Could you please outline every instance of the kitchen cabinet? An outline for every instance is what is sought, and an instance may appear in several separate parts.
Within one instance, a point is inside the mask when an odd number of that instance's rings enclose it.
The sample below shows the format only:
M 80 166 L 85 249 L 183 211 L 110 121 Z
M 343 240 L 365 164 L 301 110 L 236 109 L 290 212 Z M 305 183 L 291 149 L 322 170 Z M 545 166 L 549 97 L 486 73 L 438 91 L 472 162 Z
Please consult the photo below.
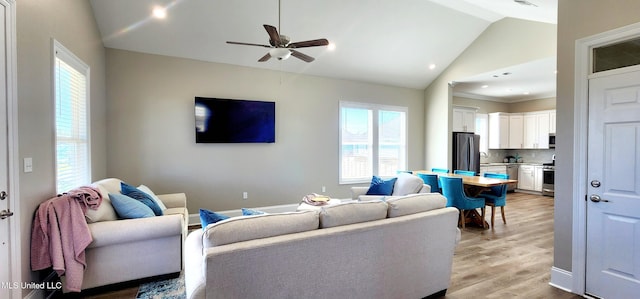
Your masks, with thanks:
M 489 149 L 504 149 L 508 148 L 509 144 L 509 115 L 505 113 L 489 113 Z
M 509 114 L 509 144 L 508 149 L 518 149 L 523 148 L 523 134 L 524 116 L 520 112 L 515 114 Z
M 542 182 L 543 178 L 542 167 L 541 165 L 535 165 L 523 164 L 519 165 L 518 178 L 518 189 L 525 190 L 533 191 L 542 192 Z
M 454 106 L 452 110 L 453 110 L 453 132 L 466 132 L 475 133 L 475 128 L 476 116 L 477 108 L 457 106 Z
M 523 116 L 523 137 L 522 148 L 529 149 L 549 149 L 549 131 L 550 117 L 549 112 L 535 112 L 533 113 L 525 113 Z
M 543 176 L 543 166 L 539 165 L 536 165 L 535 168 L 534 173 L 535 171 L 534 178 L 534 191 L 542 192 Z
M 493 173 L 499 173 L 506 174 L 506 165 L 491 165 L 485 166 L 481 165 L 480 170 L 480 176 L 484 176 L 484 174 L 488 172 Z
M 554 134 L 556 133 L 556 110 L 551 110 L 549 113 L 550 116 L 549 121 L 549 133 Z
M 518 179 L 518 189 L 527 190 L 534 190 L 535 180 L 535 166 L 531 165 L 524 165 L 524 164 L 519 166 Z

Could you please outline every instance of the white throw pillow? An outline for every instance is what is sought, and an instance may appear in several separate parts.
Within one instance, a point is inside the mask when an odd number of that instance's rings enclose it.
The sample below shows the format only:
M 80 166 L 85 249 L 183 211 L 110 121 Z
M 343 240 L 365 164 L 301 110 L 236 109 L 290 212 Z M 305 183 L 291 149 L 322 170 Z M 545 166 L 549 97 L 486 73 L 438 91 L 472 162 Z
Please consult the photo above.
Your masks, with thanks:
M 102 201 L 100 205 L 97 210 L 87 209 L 85 216 L 87 223 L 92 223 L 104 221 L 113 221 L 118 219 L 117 215 L 112 205 L 108 196 L 108 192 L 103 186 L 99 185 L 92 185 L 99 190 L 102 196 Z
M 394 187 L 392 195 L 397 196 L 403 196 L 409 194 L 414 194 L 419 192 L 423 186 L 424 183 L 422 179 L 412 174 L 406 173 L 400 173 Z
M 151 196 L 157 204 L 158 204 L 162 211 L 165 211 L 167 208 L 161 200 L 155 195 L 151 189 L 144 185 L 141 185 L 137 188 L 141 191 Z

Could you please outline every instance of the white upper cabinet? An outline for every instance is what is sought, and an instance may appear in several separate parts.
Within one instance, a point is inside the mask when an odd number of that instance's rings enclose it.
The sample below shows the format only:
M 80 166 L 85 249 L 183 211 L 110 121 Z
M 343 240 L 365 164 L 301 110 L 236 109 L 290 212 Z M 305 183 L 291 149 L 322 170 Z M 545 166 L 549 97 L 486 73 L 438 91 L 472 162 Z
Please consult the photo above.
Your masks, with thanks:
M 509 115 L 505 113 L 496 113 L 489 113 L 489 149 L 504 149 L 508 148 L 509 144 Z
M 475 132 L 476 114 L 477 109 L 470 107 L 454 106 L 452 110 L 453 110 L 453 129 L 452 127 L 453 132 L 471 132 L 471 133 Z
M 508 149 L 518 149 L 523 148 L 523 129 L 524 119 L 523 114 L 519 113 L 514 114 L 509 114 L 509 144 Z
M 549 137 L 550 113 L 548 112 L 539 112 L 525 113 L 523 119 L 523 144 L 522 148 L 529 149 L 548 149 L 549 147 L 548 141 Z

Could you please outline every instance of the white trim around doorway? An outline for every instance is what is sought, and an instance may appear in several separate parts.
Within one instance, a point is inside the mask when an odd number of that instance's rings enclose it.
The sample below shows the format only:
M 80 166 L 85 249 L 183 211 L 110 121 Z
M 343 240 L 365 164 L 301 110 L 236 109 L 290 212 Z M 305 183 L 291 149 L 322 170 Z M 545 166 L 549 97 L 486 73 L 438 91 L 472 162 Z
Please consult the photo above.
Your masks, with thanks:
M 640 22 L 623 27 L 584 38 L 576 40 L 575 49 L 574 92 L 574 109 L 573 168 L 574 178 L 572 188 L 573 199 L 572 240 L 572 268 L 570 273 L 557 273 L 565 275 L 557 276 L 566 278 L 550 282 L 577 294 L 585 294 L 586 286 L 586 216 L 587 172 L 586 165 L 582 162 L 587 160 L 587 152 L 588 142 L 587 138 L 588 122 L 588 97 L 589 93 L 588 86 L 589 79 L 597 75 L 592 75 L 592 61 L 591 50 L 596 47 L 614 43 L 640 36 Z M 603 75 L 636 70 L 640 67 L 634 66 L 627 68 L 602 72 Z M 570 284 L 567 279 L 569 275 L 571 279 Z

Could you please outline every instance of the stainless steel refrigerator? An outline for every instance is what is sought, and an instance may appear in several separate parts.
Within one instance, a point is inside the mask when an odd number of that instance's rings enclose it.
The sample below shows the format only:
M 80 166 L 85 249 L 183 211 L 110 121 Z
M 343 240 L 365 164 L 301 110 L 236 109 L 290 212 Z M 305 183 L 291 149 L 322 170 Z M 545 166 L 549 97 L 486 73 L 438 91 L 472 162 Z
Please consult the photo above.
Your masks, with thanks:
M 480 151 L 479 153 L 480 136 L 472 133 L 454 132 L 453 135 L 453 145 L 452 166 L 452 170 L 468 170 L 473 171 L 478 175 L 480 172 Z

